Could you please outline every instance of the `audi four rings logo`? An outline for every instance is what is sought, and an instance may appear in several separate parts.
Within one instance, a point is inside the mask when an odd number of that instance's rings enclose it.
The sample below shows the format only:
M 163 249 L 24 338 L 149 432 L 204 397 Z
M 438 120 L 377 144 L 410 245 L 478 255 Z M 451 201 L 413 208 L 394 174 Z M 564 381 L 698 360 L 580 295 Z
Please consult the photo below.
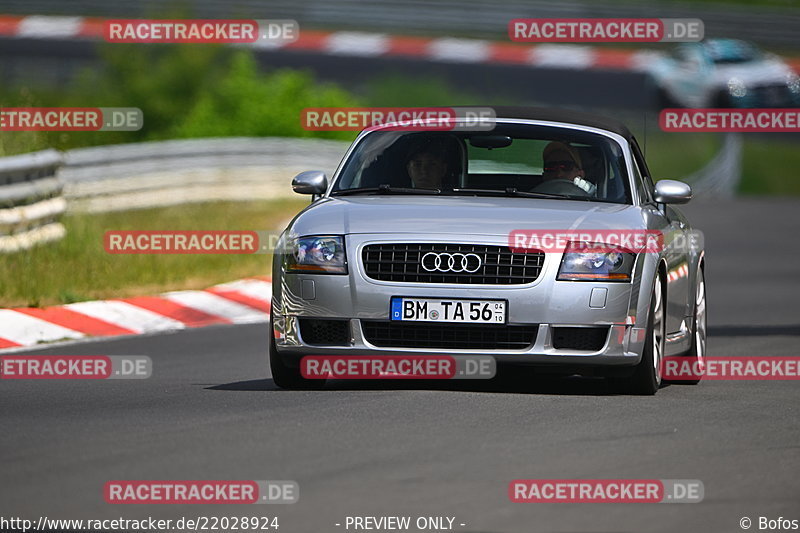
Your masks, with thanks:
M 444 252 L 440 253 L 432 252 L 428 252 L 421 258 L 421 265 L 423 269 L 429 272 L 437 271 L 440 272 L 452 272 L 457 273 L 461 272 L 474 273 L 481 267 L 482 260 L 476 253 L 448 253 Z

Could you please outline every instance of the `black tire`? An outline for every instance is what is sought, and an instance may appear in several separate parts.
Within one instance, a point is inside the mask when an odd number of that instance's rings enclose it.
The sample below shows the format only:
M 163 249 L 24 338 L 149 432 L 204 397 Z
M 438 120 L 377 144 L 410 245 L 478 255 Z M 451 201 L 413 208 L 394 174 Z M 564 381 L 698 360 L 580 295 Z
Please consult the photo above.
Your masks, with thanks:
M 698 268 L 698 280 L 695 295 L 695 306 L 692 324 L 692 344 L 685 356 L 694 359 L 698 364 L 698 368 L 705 369 L 706 353 L 707 321 L 706 312 L 706 292 L 703 268 Z M 677 381 L 676 383 L 695 385 L 699 384 L 702 380 L 702 374 L 695 380 L 685 380 Z
M 664 314 L 665 300 L 661 277 L 657 273 L 654 285 L 648 317 L 648 325 L 646 331 L 646 339 L 641 360 L 630 377 L 616 380 L 623 392 L 638 395 L 654 395 L 658 390 L 662 381 L 661 377 L 665 344 L 665 318 Z
M 323 388 L 327 380 L 323 379 L 306 379 L 302 375 L 299 367 L 293 367 L 286 365 L 277 351 L 274 337 L 272 320 L 270 317 L 269 328 L 269 335 L 270 339 L 269 348 L 269 362 L 273 381 L 279 388 L 290 390 L 318 390 Z

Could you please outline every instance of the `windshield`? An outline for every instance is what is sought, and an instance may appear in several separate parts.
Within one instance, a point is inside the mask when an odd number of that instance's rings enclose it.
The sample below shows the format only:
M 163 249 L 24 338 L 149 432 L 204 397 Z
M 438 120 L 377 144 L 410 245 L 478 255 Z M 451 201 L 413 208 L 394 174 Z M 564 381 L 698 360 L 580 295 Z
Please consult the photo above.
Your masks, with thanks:
M 740 41 L 711 41 L 706 44 L 706 50 L 712 61 L 716 64 L 726 64 L 743 63 L 760 60 L 762 56 L 759 49 L 748 43 Z
M 489 196 L 494 195 L 534 196 L 631 204 L 627 175 L 622 150 L 616 142 L 603 135 L 563 128 L 514 124 L 499 124 L 491 131 L 425 132 L 378 131 L 366 135 L 351 154 L 332 190 L 331 195 L 360 194 L 420 194 Z

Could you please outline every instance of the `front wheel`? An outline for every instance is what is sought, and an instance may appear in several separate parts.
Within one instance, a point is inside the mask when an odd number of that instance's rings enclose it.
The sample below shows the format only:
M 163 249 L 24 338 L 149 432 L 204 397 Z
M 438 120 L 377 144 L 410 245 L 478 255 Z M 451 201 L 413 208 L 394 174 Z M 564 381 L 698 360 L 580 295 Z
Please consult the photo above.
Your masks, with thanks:
M 693 333 L 691 349 L 686 353 L 686 357 L 691 358 L 693 363 L 693 368 L 698 369 L 698 375 L 697 379 L 680 381 L 681 383 L 697 385 L 702 379 L 702 374 L 705 370 L 706 356 L 707 323 L 706 310 L 706 291 L 703 268 L 698 268 L 698 279 L 695 298 L 695 306 L 692 331 Z
M 657 273 L 656 275 L 648 318 L 648 324 L 646 332 L 646 339 L 641 361 L 636 367 L 633 374 L 629 378 L 625 378 L 619 382 L 625 392 L 640 395 L 654 395 L 660 387 L 662 379 L 662 364 L 665 351 L 665 319 L 662 280 Z
M 322 389 L 326 383 L 326 379 L 307 379 L 303 377 L 299 367 L 291 367 L 285 364 L 281 357 L 278 353 L 276 347 L 272 318 L 270 318 L 269 327 L 269 334 L 270 338 L 269 349 L 269 358 L 270 368 L 273 380 L 276 385 L 281 388 L 291 390 L 315 390 Z

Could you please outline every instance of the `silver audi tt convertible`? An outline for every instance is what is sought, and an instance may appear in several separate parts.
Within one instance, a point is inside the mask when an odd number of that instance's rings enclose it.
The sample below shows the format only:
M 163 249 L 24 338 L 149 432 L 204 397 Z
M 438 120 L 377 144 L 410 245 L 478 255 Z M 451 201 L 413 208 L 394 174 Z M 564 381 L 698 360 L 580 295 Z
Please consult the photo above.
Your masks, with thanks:
M 373 356 L 404 355 L 456 356 L 492 355 L 504 371 L 513 371 L 514 365 L 529 365 L 544 373 L 606 377 L 623 393 L 654 394 L 662 383 L 664 357 L 681 355 L 703 364 L 706 350 L 706 298 L 702 236 L 674 206 L 691 200 L 691 187 L 679 181 L 653 179 L 635 138 L 623 124 L 607 118 L 572 111 L 495 107 L 493 128 L 470 129 L 466 124 L 426 128 L 373 127 L 358 135 L 331 179 L 318 170 L 301 173 L 291 183 L 296 193 L 313 195 L 311 204 L 293 219 L 281 237 L 274 255 L 269 354 L 272 376 L 278 387 L 306 389 L 324 387 L 325 380 L 304 378 L 299 363 L 305 355 Z

